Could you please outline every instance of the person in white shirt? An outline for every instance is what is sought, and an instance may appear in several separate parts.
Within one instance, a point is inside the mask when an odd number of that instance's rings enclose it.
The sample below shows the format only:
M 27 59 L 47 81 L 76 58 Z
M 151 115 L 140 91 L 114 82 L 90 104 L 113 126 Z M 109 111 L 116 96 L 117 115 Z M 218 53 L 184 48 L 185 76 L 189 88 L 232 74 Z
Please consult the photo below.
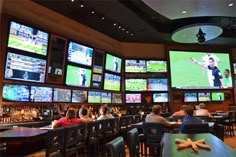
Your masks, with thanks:
M 213 53 L 208 52 L 210 53 L 206 53 L 208 54 L 202 57 L 203 64 L 204 63 L 206 63 L 204 64 L 209 65 L 209 59 L 212 58 L 213 58 L 215 62 L 215 66 L 219 65 L 216 63 L 220 62 L 220 60 L 217 56 L 212 54 Z M 209 86 L 212 87 L 214 86 L 212 72 L 212 70 L 207 69 L 208 73 L 207 71 L 208 75 L 207 73 L 208 76 Z M 204 76 L 204 72 L 205 70 L 203 67 L 202 72 Z
M 200 109 L 195 111 L 195 115 L 198 116 L 207 116 L 212 117 L 212 116 L 206 108 L 205 110 L 205 104 L 204 103 L 200 103 L 199 105 Z
M 104 106 L 102 106 L 100 110 L 100 114 L 102 114 L 96 119 L 98 120 L 100 120 L 113 118 L 115 117 L 111 115 L 108 110 L 108 107 Z

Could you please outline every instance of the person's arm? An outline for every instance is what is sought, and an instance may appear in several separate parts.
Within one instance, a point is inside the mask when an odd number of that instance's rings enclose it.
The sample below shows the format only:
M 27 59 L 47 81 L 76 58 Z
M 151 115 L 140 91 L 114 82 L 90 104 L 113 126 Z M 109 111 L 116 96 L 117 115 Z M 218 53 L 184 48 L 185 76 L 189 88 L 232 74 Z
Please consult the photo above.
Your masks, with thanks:
M 224 88 L 224 82 L 222 78 L 220 79 L 219 79 L 221 83 L 221 87 Z
M 207 68 L 207 65 L 204 63 L 199 62 L 193 58 L 190 58 L 190 61 L 199 65 L 204 68 Z
M 169 127 L 171 126 L 170 122 L 168 121 L 164 118 L 162 118 L 162 124 L 163 122 L 164 126 Z
M 55 124 L 51 127 L 55 128 L 58 128 L 62 126 L 63 122 L 62 123 L 62 118 L 60 119 L 54 123 Z

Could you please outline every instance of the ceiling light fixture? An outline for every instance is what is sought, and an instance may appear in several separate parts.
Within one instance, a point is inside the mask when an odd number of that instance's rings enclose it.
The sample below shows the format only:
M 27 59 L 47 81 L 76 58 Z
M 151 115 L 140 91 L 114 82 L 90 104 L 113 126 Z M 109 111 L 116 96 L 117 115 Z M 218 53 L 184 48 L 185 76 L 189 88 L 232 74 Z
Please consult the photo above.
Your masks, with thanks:
M 96 12 L 93 10 L 90 12 L 93 14 Z
M 182 12 L 183 14 L 187 13 L 184 9 Z
M 228 5 L 230 7 L 234 5 L 235 4 L 231 3 Z
M 129 32 L 130 31 L 126 31 L 127 35 Z
M 80 2 L 80 7 L 83 8 L 84 6 L 83 2 L 81 0 Z
M 206 33 L 203 32 L 201 28 L 200 27 L 198 34 L 196 34 L 197 40 L 198 38 L 198 43 L 203 44 L 206 40 L 205 35 L 206 37 Z
M 135 34 L 131 33 L 131 37 L 132 36 Z
M 104 20 L 105 18 L 103 15 L 101 19 Z
M 121 26 L 117 27 L 120 29 L 121 29 Z
M 123 28 L 122 30 L 124 31 L 126 29 Z
M 71 0 L 71 2 L 74 2 L 74 0 Z
M 116 23 L 112 24 L 115 26 L 116 26 Z

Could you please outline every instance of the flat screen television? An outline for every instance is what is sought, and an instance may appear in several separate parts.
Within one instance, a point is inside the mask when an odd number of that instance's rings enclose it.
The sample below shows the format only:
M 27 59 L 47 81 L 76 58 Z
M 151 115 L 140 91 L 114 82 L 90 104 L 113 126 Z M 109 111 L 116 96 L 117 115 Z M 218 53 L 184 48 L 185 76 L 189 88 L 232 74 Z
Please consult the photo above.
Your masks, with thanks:
M 141 94 L 139 93 L 133 93 L 131 94 L 126 94 L 125 97 L 126 103 L 141 103 Z
M 224 99 L 224 93 L 222 92 L 212 92 L 211 95 L 212 101 L 224 101 L 225 97 Z
M 204 102 L 211 101 L 211 96 L 210 92 L 202 92 L 198 93 L 198 101 L 200 102 Z
M 117 104 L 121 104 L 122 102 L 122 94 L 116 93 L 112 93 L 112 103 Z
M 71 91 L 72 90 L 68 89 L 54 88 L 53 97 L 53 102 L 71 102 Z
M 168 91 L 168 79 L 164 78 L 150 78 L 148 79 L 147 80 L 147 90 L 150 91 Z
M 168 102 L 168 93 L 153 93 L 153 102 L 156 103 Z
M 184 93 L 184 102 L 197 102 L 198 101 L 197 94 L 198 93 Z
M 88 103 L 101 103 L 101 92 L 95 91 L 88 91 Z
M 18 85 L 8 84 L 4 84 L 3 87 L 2 93 L 2 97 L 3 101 L 13 101 L 24 102 L 28 102 L 29 100 L 30 90 L 30 86 L 24 85 Z
M 90 87 L 91 77 L 91 70 L 86 68 L 79 67 L 77 66 L 67 65 L 66 78 L 65 82 L 66 84 L 67 85 L 81 87 Z
M 101 73 L 103 73 L 104 59 L 105 55 L 104 52 L 96 49 L 94 51 L 94 58 L 93 69 L 93 73 L 103 74 Z
M 94 65 L 93 68 L 93 73 L 102 74 L 103 70 L 103 67 L 102 66 Z
M 105 66 L 106 64 L 105 68 L 106 70 L 118 73 L 122 72 L 121 71 L 122 59 L 118 57 L 108 54 L 106 54 L 106 62 Z
M 70 41 L 69 43 L 68 50 L 68 54 L 67 58 L 69 62 L 77 63 L 80 64 L 88 66 L 91 66 L 92 62 L 93 54 L 93 48 L 88 47 L 77 43 L 73 42 Z
M 30 95 L 30 101 L 33 102 L 52 102 L 52 88 L 50 87 L 43 87 L 35 86 L 31 86 Z
M 147 89 L 147 80 L 145 79 L 126 79 L 125 82 L 125 90 L 128 91 L 146 91 Z
M 112 100 L 111 93 L 103 92 L 101 94 L 101 103 L 111 103 Z
M 234 73 L 235 75 L 236 73 L 236 63 L 233 63 Z
M 229 54 L 227 53 L 202 52 L 180 51 L 169 51 L 170 60 L 171 78 L 172 87 L 178 89 L 215 89 L 228 88 L 232 88 L 232 83 L 230 63 Z M 230 73 L 226 73 L 227 70 Z
M 104 89 L 107 90 L 121 91 L 120 90 L 120 86 L 121 78 L 120 76 L 107 73 L 105 73 L 104 85 Z
M 147 72 L 167 72 L 167 61 L 159 60 L 148 60 L 147 62 L 146 60 L 147 68 Z
M 87 101 L 87 91 L 79 90 L 72 90 L 72 103 L 83 103 Z
M 146 71 L 146 61 L 144 60 L 132 60 L 126 59 L 125 62 L 125 72 L 136 73 L 145 73 Z
M 46 60 L 27 56 L 19 54 L 8 52 L 7 55 L 5 67 L 5 76 L 4 74 L 5 79 L 16 80 L 30 82 L 44 83 L 45 82 L 46 64 Z
M 98 74 L 93 74 L 92 77 L 93 75 L 92 80 L 92 81 L 99 82 L 103 81 L 102 80 L 102 75 Z
M 8 47 L 17 49 L 29 52 L 34 53 L 45 56 L 47 55 L 48 44 L 49 34 L 38 29 L 31 27 L 12 21 L 11 20 L 10 24 L 8 42 Z

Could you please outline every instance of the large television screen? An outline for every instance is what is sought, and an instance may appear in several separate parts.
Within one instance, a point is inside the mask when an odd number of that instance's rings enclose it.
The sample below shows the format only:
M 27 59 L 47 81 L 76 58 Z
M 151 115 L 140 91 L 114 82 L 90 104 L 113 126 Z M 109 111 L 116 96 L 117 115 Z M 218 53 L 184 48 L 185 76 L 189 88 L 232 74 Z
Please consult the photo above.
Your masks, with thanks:
M 118 57 L 108 54 L 106 54 L 106 64 L 105 68 L 106 70 L 118 73 L 122 72 L 121 71 L 122 59 Z
M 104 85 L 104 89 L 107 90 L 121 91 L 120 90 L 120 86 L 121 78 L 120 76 L 107 73 L 105 73 Z
M 71 91 L 72 90 L 68 89 L 54 88 L 53 98 L 53 102 L 71 102 Z
M 66 85 L 81 87 L 90 87 L 91 77 L 91 70 L 86 68 L 76 67 L 78 66 L 67 65 L 66 78 L 66 82 L 65 80 Z
M 88 91 L 88 103 L 101 103 L 101 92 L 95 91 Z
M 151 78 L 147 80 L 147 87 L 148 91 L 168 91 L 168 79 L 164 78 Z
M 36 82 L 43 83 L 45 82 L 46 64 L 46 60 L 36 58 L 18 54 L 17 54 L 9 52 L 7 54 L 5 69 L 5 79 L 15 80 L 31 82 Z
M 69 42 L 68 53 L 68 61 L 75 63 L 82 64 L 84 65 L 91 66 L 92 62 L 93 53 L 93 49 L 89 47 L 82 45 L 79 44 L 74 42 Z
M 224 93 L 222 92 L 212 92 L 211 95 L 212 101 L 224 101 Z
M 167 72 L 167 63 L 166 61 L 156 60 L 149 60 L 145 63 L 147 63 L 147 72 Z
M 147 80 L 145 79 L 126 79 L 125 82 L 125 90 L 128 91 L 146 91 L 147 89 Z
M 198 98 L 197 100 L 197 93 L 184 93 L 184 102 L 197 102 Z
M 72 103 L 82 103 L 86 102 L 87 98 L 87 91 L 77 90 L 72 90 Z
M 111 103 L 112 100 L 111 93 L 103 92 L 101 94 L 101 103 Z
M 12 101 L 27 102 L 29 101 L 29 97 L 30 93 L 29 94 L 30 88 L 30 87 L 26 85 L 16 85 L 8 84 L 4 84 L 3 87 L 2 93 L 2 97 L 3 101 Z
M 230 63 L 229 54 L 227 53 L 200 52 L 183 51 L 170 51 L 169 54 L 170 58 L 171 78 L 172 87 L 179 89 L 211 89 L 228 88 L 232 88 L 232 83 Z
M 49 36 L 48 33 L 42 31 L 35 28 L 30 27 L 16 22 L 11 21 L 10 24 L 9 36 L 8 41 L 8 47 L 26 51 L 46 56 L 47 55 L 48 43 Z
M 112 103 L 117 104 L 121 104 L 122 102 L 122 94 L 114 93 L 112 95 Z
M 156 103 L 168 102 L 168 93 L 153 93 L 153 102 Z
M 48 87 L 41 87 L 35 86 L 31 86 L 30 95 L 30 101 L 35 102 L 52 102 L 52 88 Z
M 235 75 L 236 73 L 236 63 L 233 63 L 234 73 Z
M 133 73 L 131 72 L 138 73 L 145 73 L 146 71 L 146 61 L 144 60 L 127 60 L 129 59 L 125 60 L 125 72 L 128 72 Z
M 99 50 L 96 50 L 95 48 L 94 53 L 94 58 L 93 69 L 93 73 L 95 73 L 102 74 L 103 72 L 104 60 L 104 56 L 105 56 L 104 52 L 103 52 Z
M 126 103 L 141 103 L 141 94 L 139 93 L 140 94 L 133 93 L 131 94 L 127 94 L 125 95 Z
M 211 101 L 211 97 L 210 92 L 201 92 L 199 93 L 198 94 L 198 101 L 200 102 Z

